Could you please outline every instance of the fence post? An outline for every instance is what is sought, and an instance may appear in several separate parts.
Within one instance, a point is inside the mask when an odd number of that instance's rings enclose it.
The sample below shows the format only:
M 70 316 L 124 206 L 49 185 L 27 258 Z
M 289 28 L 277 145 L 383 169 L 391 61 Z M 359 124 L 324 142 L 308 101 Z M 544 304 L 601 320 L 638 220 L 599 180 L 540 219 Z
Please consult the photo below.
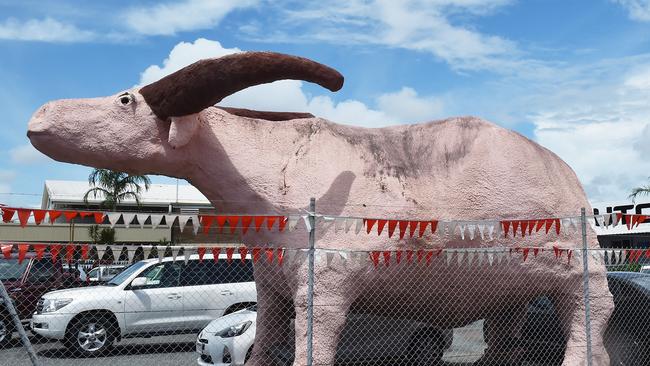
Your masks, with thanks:
M 592 366 L 592 350 L 591 331 L 590 308 L 589 273 L 588 260 L 587 230 L 586 213 L 585 208 L 581 208 L 581 220 L 582 242 L 583 279 L 583 288 L 585 307 L 585 316 L 586 338 L 587 365 Z
M 314 197 L 310 198 L 309 213 L 309 219 L 311 230 L 309 233 L 309 248 L 308 271 L 308 282 L 307 305 L 307 366 L 312 366 L 313 362 L 313 303 L 314 281 L 315 234 L 315 218 L 316 202 Z
M 30 358 L 31 362 L 33 366 L 40 366 L 40 363 L 30 341 L 27 336 L 11 299 L 8 294 L 4 285 L 2 281 L 0 281 L 0 295 L 11 317 L 15 327 L 19 334 L 22 342 Z

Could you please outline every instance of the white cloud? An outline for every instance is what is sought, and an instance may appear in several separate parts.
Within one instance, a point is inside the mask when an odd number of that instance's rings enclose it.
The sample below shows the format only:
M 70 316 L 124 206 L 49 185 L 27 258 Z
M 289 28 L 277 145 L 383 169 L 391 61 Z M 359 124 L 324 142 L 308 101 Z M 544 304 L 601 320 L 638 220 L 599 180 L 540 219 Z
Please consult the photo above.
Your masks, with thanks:
M 628 12 L 629 17 L 634 20 L 641 21 L 650 21 L 650 0 L 611 0 L 617 3 L 624 7 Z
M 248 7 L 256 4 L 257 0 L 185 0 L 180 2 L 159 3 L 150 7 L 136 7 L 128 9 L 123 15 L 123 19 L 128 27 L 137 32 L 144 35 L 173 35 L 179 32 L 211 28 L 217 26 L 226 15 L 236 9 Z
M 46 162 L 51 162 L 52 160 L 48 157 L 37 150 L 30 144 L 26 144 L 14 148 L 9 151 L 10 158 L 13 163 L 23 165 L 36 164 Z
M 16 175 L 14 171 L 6 170 L 0 170 L 0 193 L 6 193 L 11 192 L 11 187 L 10 183 L 14 180 Z
M 402 123 L 410 123 L 429 120 L 442 115 L 443 105 L 442 100 L 432 97 L 420 97 L 414 89 L 405 87 L 396 92 L 383 94 L 375 99 L 376 108 L 372 108 L 358 100 L 348 100 L 336 103 L 329 95 L 310 96 L 302 90 L 303 82 L 295 80 L 283 80 L 248 88 L 225 98 L 219 105 L 255 109 L 260 110 L 309 112 L 317 116 L 338 122 L 370 127 L 376 127 Z M 155 65 L 150 66 L 141 74 L 140 85 L 151 83 L 200 59 L 221 56 L 242 51 L 237 48 L 225 48 L 217 41 L 198 39 L 194 43 L 181 42 L 174 47 L 161 66 Z
M 450 21 L 456 15 L 485 16 L 513 1 L 507 0 L 415 0 L 401 1 L 379 0 L 370 1 L 354 0 L 333 0 L 311 3 L 294 3 L 284 11 L 283 21 L 270 23 L 267 30 L 261 26 L 257 38 L 260 42 L 273 40 L 292 42 L 303 40 L 311 40 L 350 44 L 371 44 L 430 53 L 449 64 L 452 68 L 471 70 L 504 68 L 504 64 L 511 68 L 520 53 L 515 43 L 500 36 L 483 34 L 472 26 Z
M 30 19 L 25 21 L 21 21 L 13 18 L 10 18 L 0 23 L 0 39 L 27 41 L 56 42 L 65 43 L 89 41 L 95 39 L 95 34 L 90 31 L 82 30 L 73 25 L 63 23 L 51 18 L 40 19 Z

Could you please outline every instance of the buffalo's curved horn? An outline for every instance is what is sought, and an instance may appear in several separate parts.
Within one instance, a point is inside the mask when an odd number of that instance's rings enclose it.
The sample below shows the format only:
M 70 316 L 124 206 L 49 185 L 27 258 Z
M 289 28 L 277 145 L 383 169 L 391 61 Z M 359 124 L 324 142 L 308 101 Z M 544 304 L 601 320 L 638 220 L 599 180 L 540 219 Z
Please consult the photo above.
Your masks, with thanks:
M 343 85 L 343 76 L 334 69 L 305 58 L 270 52 L 244 52 L 213 59 L 201 60 L 190 65 L 140 89 L 140 93 L 156 115 L 162 119 L 196 113 L 217 103 L 227 96 L 248 87 L 284 79 L 304 80 L 318 84 L 332 91 L 338 91 Z

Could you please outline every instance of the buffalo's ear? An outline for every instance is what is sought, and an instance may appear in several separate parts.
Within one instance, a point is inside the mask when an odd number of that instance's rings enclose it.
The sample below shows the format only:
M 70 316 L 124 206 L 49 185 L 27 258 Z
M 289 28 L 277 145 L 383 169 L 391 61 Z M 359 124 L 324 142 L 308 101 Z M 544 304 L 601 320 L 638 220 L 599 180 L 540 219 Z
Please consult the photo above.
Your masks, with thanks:
M 171 146 L 175 149 L 185 146 L 192 139 L 199 127 L 200 123 L 198 113 L 179 117 L 171 117 L 171 122 L 168 141 Z

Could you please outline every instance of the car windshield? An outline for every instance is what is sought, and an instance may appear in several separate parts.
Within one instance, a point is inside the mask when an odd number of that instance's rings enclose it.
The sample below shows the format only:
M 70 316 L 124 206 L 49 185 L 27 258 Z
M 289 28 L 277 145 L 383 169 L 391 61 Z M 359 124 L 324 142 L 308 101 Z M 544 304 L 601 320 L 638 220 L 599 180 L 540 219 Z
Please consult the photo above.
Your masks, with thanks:
M 17 259 L 9 259 L 0 261 L 0 280 L 18 280 L 22 278 L 25 271 L 27 267 L 29 262 L 28 260 L 24 260 L 19 264 Z
M 122 272 L 111 279 L 107 284 L 108 285 L 116 286 L 121 284 L 125 281 L 134 273 L 138 271 L 148 263 L 141 261 L 136 263 L 135 263 L 127 268 Z
M 637 276 L 630 279 L 631 281 L 649 291 L 650 291 L 650 276 L 643 275 L 641 276 Z

